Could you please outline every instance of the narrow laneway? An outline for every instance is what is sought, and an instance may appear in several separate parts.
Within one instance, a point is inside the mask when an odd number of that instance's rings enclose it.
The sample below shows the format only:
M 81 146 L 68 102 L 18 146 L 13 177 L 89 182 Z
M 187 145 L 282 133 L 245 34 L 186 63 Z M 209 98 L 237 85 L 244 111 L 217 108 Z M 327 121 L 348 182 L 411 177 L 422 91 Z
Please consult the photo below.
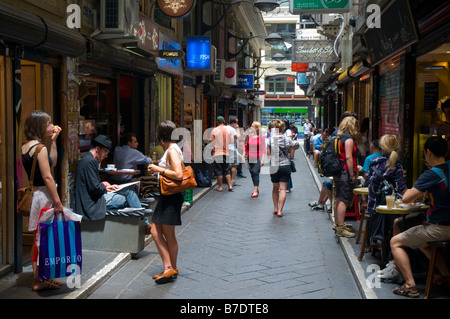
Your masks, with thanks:
M 294 187 L 288 196 L 282 218 L 273 215 L 271 192 L 272 186 L 269 175 L 261 176 L 261 190 L 259 198 L 251 199 L 252 183 L 248 171 L 244 170 L 248 178 L 238 178 L 237 182 L 242 185 L 235 187 L 235 192 L 218 192 L 213 190 L 182 216 L 183 225 L 178 228 L 179 254 L 178 266 L 180 274 L 176 280 L 169 284 L 156 285 L 151 276 L 162 271 L 162 264 L 154 244 L 151 244 L 97 290 L 90 298 L 186 298 L 191 299 L 242 298 L 269 298 L 273 299 L 288 298 L 361 298 L 341 248 L 331 228 L 331 224 L 327 213 L 311 211 L 307 203 L 318 198 L 318 191 L 303 155 L 297 150 L 295 159 L 298 171 L 292 175 Z

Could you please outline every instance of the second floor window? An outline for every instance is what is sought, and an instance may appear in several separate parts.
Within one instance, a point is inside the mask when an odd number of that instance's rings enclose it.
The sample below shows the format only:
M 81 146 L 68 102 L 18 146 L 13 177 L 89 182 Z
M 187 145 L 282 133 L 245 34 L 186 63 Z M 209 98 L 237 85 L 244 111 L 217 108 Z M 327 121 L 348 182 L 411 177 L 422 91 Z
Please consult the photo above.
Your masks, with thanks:
M 265 90 L 267 94 L 280 95 L 291 95 L 295 94 L 295 79 L 290 75 L 279 75 L 275 76 L 270 76 L 265 78 Z

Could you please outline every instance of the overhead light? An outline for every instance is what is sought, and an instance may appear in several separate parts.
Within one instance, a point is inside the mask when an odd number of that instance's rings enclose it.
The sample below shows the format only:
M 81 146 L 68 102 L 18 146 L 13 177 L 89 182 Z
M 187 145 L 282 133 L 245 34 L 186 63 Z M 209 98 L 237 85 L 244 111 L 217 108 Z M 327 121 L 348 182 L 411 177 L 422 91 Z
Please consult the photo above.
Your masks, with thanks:
M 280 4 L 279 3 L 275 1 L 271 1 L 257 0 L 256 2 L 255 0 L 254 7 L 255 7 L 262 11 L 267 13 L 268 12 L 272 11 L 280 6 Z
M 426 70 L 442 70 L 446 69 L 445 66 L 427 66 L 422 69 Z
M 282 72 L 286 70 L 287 68 L 284 66 L 278 66 L 276 67 L 277 71 Z
M 265 40 L 271 45 L 275 45 L 279 44 L 284 41 L 283 40 L 282 36 L 276 33 L 271 33 Z
M 279 62 L 284 60 L 285 58 L 285 56 L 284 55 L 280 53 L 277 53 L 272 56 L 272 60 Z

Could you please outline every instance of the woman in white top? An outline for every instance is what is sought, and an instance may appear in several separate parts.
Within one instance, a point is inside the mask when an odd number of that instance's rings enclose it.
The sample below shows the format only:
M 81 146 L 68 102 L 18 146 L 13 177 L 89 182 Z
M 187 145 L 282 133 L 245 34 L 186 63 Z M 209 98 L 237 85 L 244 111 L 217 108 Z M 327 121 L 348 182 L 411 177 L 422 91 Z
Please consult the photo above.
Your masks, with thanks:
M 175 278 L 178 274 L 177 266 L 178 244 L 175 234 L 175 226 L 181 225 L 181 207 L 184 201 L 184 192 L 171 195 L 161 195 L 154 213 L 152 220 L 152 224 L 151 233 L 156 245 L 164 265 L 164 271 L 153 277 L 158 284 L 166 283 Z M 150 174 L 157 173 L 161 174 L 173 180 L 182 180 L 182 165 L 183 157 L 182 152 L 178 146 L 172 139 L 172 133 L 176 127 L 174 123 L 170 121 L 165 121 L 158 126 L 157 137 L 165 152 L 158 165 L 150 164 L 147 169 Z

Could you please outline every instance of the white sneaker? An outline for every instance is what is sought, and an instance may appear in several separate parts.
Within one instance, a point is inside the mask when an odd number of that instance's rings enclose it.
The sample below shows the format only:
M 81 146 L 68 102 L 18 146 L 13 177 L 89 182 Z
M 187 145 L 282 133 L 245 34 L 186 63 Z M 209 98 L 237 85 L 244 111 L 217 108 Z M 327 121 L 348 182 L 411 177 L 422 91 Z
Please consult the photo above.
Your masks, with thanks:
M 403 280 L 403 277 L 400 272 L 394 268 L 389 271 L 382 274 L 377 275 L 377 279 L 378 279 L 383 282 L 398 282 Z
M 389 272 L 393 270 L 391 269 L 395 269 L 395 263 L 394 265 L 393 260 L 389 261 L 386 265 L 385 268 L 377 271 L 377 274 L 380 275 L 384 274 L 385 272 Z
M 317 201 L 313 201 L 307 204 L 311 207 L 317 206 L 319 203 Z

